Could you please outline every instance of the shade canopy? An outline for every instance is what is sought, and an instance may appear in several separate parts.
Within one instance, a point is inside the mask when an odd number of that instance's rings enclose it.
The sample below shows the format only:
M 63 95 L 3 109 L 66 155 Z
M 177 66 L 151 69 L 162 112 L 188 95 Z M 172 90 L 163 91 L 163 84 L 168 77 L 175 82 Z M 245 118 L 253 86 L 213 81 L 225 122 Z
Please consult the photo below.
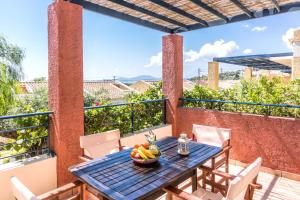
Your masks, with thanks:
M 300 9 L 300 0 L 67 0 L 73 3 L 81 5 L 85 9 L 124 20 L 168 33 L 176 33 L 189 31 L 197 29 L 206 28 L 212 26 L 240 21 L 261 17 L 298 10 Z
M 280 53 L 278 54 L 269 54 L 253 55 L 245 56 L 227 57 L 223 57 L 213 58 L 213 61 L 218 62 L 231 64 L 245 66 L 261 69 L 272 70 L 280 70 L 284 72 L 290 73 L 291 71 L 290 61 L 291 61 L 293 54 L 294 53 Z

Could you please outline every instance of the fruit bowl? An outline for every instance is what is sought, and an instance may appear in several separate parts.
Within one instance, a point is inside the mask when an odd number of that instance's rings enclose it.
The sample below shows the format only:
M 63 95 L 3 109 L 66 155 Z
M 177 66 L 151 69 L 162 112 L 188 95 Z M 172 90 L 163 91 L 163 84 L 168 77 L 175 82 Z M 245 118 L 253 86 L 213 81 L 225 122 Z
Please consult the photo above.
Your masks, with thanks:
M 149 159 L 143 160 L 145 159 L 136 159 L 131 157 L 134 162 L 141 164 L 149 164 L 157 162 L 159 160 L 159 156 L 153 159 Z
M 154 163 L 158 161 L 161 154 L 157 146 L 155 145 L 150 145 L 147 143 L 145 144 L 139 145 L 135 145 L 133 150 L 131 151 L 130 156 L 132 160 L 136 163 L 143 164 L 149 164 Z

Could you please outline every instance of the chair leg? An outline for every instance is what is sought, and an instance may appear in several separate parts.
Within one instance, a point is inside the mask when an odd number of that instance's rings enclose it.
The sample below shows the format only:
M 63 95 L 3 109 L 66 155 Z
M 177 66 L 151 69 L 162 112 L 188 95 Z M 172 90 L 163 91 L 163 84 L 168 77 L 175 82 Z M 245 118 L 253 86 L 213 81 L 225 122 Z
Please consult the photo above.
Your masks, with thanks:
M 229 173 L 229 159 L 228 156 L 225 164 L 225 172 L 228 173 Z M 229 186 L 229 181 L 227 178 L 225 182 L 226 188 L 230 187 Z
M 214 187 L 215 181 L 215 174 L 212 173 L 211 176 L 211 184 L 212 182 L 211 186 L 211 190 L 214 194 L 215 190 L 215 185 Z M 212 161 L 212 168 L 214 171 L 215 167 L 215 159 L 213 156 Z
M 82 187 L 81 191 L 82 193 L 82 199 L 84 200 L 88 200 L 89 196 L 89 192 L 88 192 L 86 184 L 83 184 Z
M 168 192 L 166 195 L 166 200 L 172 200 L 173 199 L 172 194 Z
M 203 176 L 202 181 L 202 188 L 205 189 L 206 189 L 206 184 L 207 174 L 208 176 L 207 171 L 203 170 L 202 173 L 202 178 Z
M 255 189 L 251 187 L 249 187 L 249 195 L 248 199 L 251 200 L 253 199 L 253 194 L 254 196 Z M 257 183 L 257 180 L 258 176 L 256 176 L 253 181 L 253 183 Z

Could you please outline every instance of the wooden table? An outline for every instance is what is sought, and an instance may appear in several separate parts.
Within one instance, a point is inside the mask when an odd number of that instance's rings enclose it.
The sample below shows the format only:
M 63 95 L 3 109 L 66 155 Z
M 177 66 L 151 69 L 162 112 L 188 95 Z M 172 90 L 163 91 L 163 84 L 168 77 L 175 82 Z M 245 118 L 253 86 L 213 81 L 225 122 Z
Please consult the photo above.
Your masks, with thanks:
M 156 164 L 152 164 L 148 166 L 137 165 L 131 160 L 130 155 L 131 149 L 108 155 L 105 157 L 81 164 L 70 168 L 70 172 L 96 191 L 104 197 L 104 199 L 128 200 L 139 199 L 154 199 L 164 193 L 162 189 L 167 186 L 171 185 L 175 186 L 191 177 L 193 181 L 193 190 L 197 188 L 196 180 L 197 182 L 196 171 L 198 167 L 213 156 L 221 152 L 221 148 L 198 143 L 194 142 L 190 142 L 190 152 L 189 156 L 182 156 L 177 154 L 177 139 L 173 137 L 168 137 L 156 142 L 162 153 L 162 155 Z

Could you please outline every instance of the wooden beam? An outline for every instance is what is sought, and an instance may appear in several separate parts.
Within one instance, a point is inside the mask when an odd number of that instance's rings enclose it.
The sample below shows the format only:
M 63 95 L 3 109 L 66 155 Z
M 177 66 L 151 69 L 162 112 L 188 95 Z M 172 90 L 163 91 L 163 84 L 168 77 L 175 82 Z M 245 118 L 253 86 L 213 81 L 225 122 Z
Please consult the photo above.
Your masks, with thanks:
M 280 6 L 277 0 L 272 0 L 272 2 L 274 5 L 277 11 L 280 12 Z
M 236 5 L 238 7 L 246 13 L 244 14 L 247 14 L 249 18 L 252 18 L 253 17 L 253 13 L 247 8 L 238 0 L 229 0 Z
M 167 22 L 181 27 L 185 27 L 187 25 L 185 24 L 180 22 L 173 19 L 167 17 L 163 15 L 159 14 L 156 12 L 151 11 L 146 9 L 142 7 L 140 7 L 132 3 L 126 2 L 128 1 L 120 0 L 107 0 L 109 1 L 116 4 L 120 5 L 124 7 L 129 8 L 133 10 L 137 11 L 150 16 Z
M 199 22 L 199 26 L 206 27 L 208 26 L 208 24 L 205 20 L 201 19 L 200 18 L 193 15 L 172 5 L 161 0 L 148 0 L 151 2 L 165 8 L 174 12 L 188 18 L 193 20 Z
M 126 21 L 136 24 L 144 26 L 150 28 L 168 33 L 173 33 L 173 30 L 167 27 L 157 24 L 153 23 L 149 21 L 138 18 L 124 13 L 120 12 L 114 10 L 85 0 L 70 0 L 71 3 L 74 3 L 80 5 L 84 8 L 90 11 L 96 12 L 101 14 L 109 16 L 120 19 Z
M 212 8 L 205 3 L 204 3 L 200 0 L 191 0 L 192 2 L 202 8 L 218 17 L 226 21 L 227 22 L 230 20 L 227 17 L 216 10 Z

